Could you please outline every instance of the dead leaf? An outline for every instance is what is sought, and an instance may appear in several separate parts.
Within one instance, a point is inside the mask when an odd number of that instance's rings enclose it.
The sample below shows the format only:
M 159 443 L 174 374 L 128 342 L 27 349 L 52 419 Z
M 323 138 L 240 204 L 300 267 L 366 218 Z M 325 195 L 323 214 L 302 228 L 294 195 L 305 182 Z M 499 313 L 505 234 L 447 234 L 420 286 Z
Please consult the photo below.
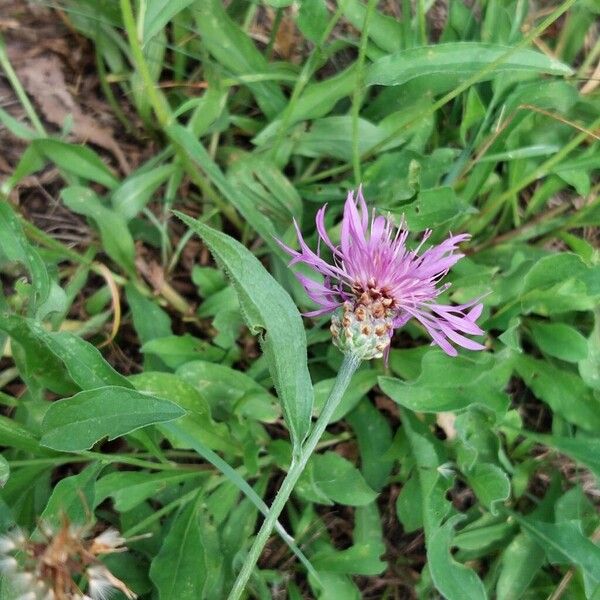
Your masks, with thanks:
M 122 171 L 126 174 L 130 173 L 131 169 L 123 152 L 108 128 L 100 126 L 94 118 L 85 114 L 68 89 L 64 76 L 62 63 L 58 57 L 50 54 L 27 59 L 17 69 L 18 74 L 25 88 L 38 104 L 45 119 L 51 123 L 60 127 L 64 125 L 66 117 L 71 116 L 73 123 L 71 133 L 78 140 L 84 142 L 90 142 L 111 152 L 117 160 Z

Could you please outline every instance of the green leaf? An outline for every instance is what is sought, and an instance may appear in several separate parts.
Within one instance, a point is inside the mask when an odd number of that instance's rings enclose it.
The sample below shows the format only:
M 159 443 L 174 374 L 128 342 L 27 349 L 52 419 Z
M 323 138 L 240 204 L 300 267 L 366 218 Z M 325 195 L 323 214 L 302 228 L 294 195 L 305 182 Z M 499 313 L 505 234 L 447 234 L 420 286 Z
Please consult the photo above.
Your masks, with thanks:
M 96 153 L 87 146 L 80 146 L 52 139 L 37 139 L 32 142 L 32 146 L 42 155 L 65 171 L 87 180 L 99 183 L 110 189 L 118 186 L 118 181 Z
M 38 368 L 43 370 L 50 369 L 57 369 L 56 376 L 64 378 L 64 370 L 57 365 L 62 362 L 70 378 L 80 389 L 90 389 L 108 385 L 131 387 L 126 378 L 119 374 L 102 356 L 96 347 L 77 336 L 68 332 L 48 332 L 36 321 L 12 315 L 0 320 L 0 328 L 5 328 L 23 347 L 26 353 L 28 365 L 34 364 L 38 360 L 43 359 Z M 54 354 L 55 360 L 51 359 L 49 353 Z
M 313 390 L 307 366 L 306 336 L 302 321 L 297 309 L 290 297 L 268 273 L 257 259 L 243 246 L 232 238 L 178 212 L 179 217 L 203 239 L 217 260 L 228 273 L 237 292 L 245 321 L 253 334 L 259 334 L 261 342 L 292 438 L 294 446 L 297 450 L 309 430 L 313 401 Z
M 216 530 L 205 515 L 199 498 L 181 509 L 174 520 L 162 544 L 159 552 L 152 562 L 150 569 L 150 577 L 156 586 L 161 600 L 194 600 L 220 597 L 220 587 L 222 563 L 218 560 L 219 554 L 219 544 Z
M 140 391 L 150 393 L 159 398 L 163 398 L 176 404 L 187 412 L 178 422 L 178 426 L 191 433 L 200 441 L 208 446 L 209 448 L 231 453 L 236 451 L 236 444 L 229 434 L 227 426 L 222 423 L 216 423 L 211 417 L 211 412 L 209 404 L 204 394 L 200 393 L 197 388 L 203 384 L 199 381 L 194 381 L 196 387 L 185 381 L 181 376 L 169 373 L 147 371 L 130 377 L 129 381 Z M 184 441 L 166 431 L 165 435 L 174 447 L 188 448 Z
M 30 299 L 31 304 L 29 308 L 30 314 L 38 314 L 39 318 L 44 318 L 48 312 L 44 309 L 44 303 L 48 300 L 51 289 L 51 282 L 44 262 L 35 248 L 30 244 L 25 236 L 18 220 L 9 203 L 5 201 L 0 201 L 0 259 L 22 263 L 29 273 L 33 292 Z
M 473 570 L 454 560 L 450 552 L 455 524 L 463 520 L 464 515 L 455 515 L 442 526 L 438 528 L 428 541 L 427 546 L 428 564 L 435 586 L 447 600 L 463 600 L 467 598 L 471 600 L 487 600 L 487 595 L 483 583 Z
M 427 412 L 440 412 L 461 410 L 473 404 L 480 404 L 500 413 L 504 412 L 508 405 L 508 398 L 504 390 L 512 371 L 512 364 L 508 357 L 483 353 L 451 357 L 436 348 L 425 354 L 422 361 L 422 372 L 415 381 L 406 382 L 390 377 L 379 377 L 379 384 L 382 390 L 396 402 L 414 411 Z
M 327 115 L 336 104 L 343 98 L 350 95 L 354 89 L 356 81 L 356 73 L 355 64 L 331 77 L 322 81 L 308 84 L 295 103 L 291 107 L 287 120 L 288 127 L 303 120 L 314 119 Z M 282 118 L 277 118 L 267 125 L 252 141 L 255 145 L 260 146 L 270 142 L 276 138 L 282 125 Z
M 555 366 L 524 354 L 518 356 L 515 361 L 515 366 L 519 375 L 537 398 L 547 403 L 553 411 L 560 415 L 570 422 L 592 432 L 597 432 L 600 428 L 600 400 L 594 397 L 591 391 L 576 374 L 569 371 L 560 369 Z
M 186 413 L 175 404 L 132 389 L 114 386 L 107 386 L 81 392 L 69 398 L 53 402 L 46 412 L 42 426 L 43 432 L 41 442 L 43 446 L 62 451 L 79 451 L 91 448 L 93 444 L 106 436 L 110 440 L 151 424 L 174 420 Z
M 151 473 L 140 471 L 115 471 L 104 476 L 96 483 L 95 492 L 95 502 L 97 506 L 109 497 L 113 498 L 115 507 L 118 511 L 123 512 L 131 510 L 148 498 L 153 498 L 170 486 L 177 485 L 190 479 L 205 475 L 200 471 L 189 473 L 183 473 L 179 471 L 166 471 L 155 473 Z
M 195 3 L 193 13 L 197 29 L 201 36 L 202 45 L 228 70 L 237 75 L 269 71 L 268 62 L 254 44 L 253 40 L 243 32 L 241 28 L 229 17 L 221 0 L 205 0 Z M 247 83 L 248 87 L 254 95 L 260 107 L 267 117 L 272 118 L 284 108 L 286 101 L 282 92 L 275 82 L 263 82 Z
M 411 452 L 416 464 L 416 473 L 419 481 L 423 523 L 426 537 L 431 536 L 439 527 L 450 510 L 451 505 L 446 497 L 446 493 L 451 484 L 451 480 L 446 480 L 439 468 L 444 460 L 439 443 L 432 435 L 425 424 L 420 421 L 411 411 L 402 410 L 401 414 L 402 422 L 406 432 Z
M 305 471 L 299 480 L 295 491 L 312 501 L 327 504 L 338 503 L 353 506 L 361 506 L 371 503 L 377 496 L 376 492 L 370 488 L 354 465 L 335 452 L 325 452 L 327 453 L 313 455 L 310 460 Z
M 515 513 L 510 513 L 521 525 L 524 532 L 537 542 L 544 550 L 549 561 L 554 564 L 577 565 L 591 580 L 596 585 L 600 584 L 600 547 L 595 544 L 582 533 L 579 523 L 575 521 L 569 521 L 558 523 L 550 523 L 532 520 Z
M 272 221 L 257 208 L 250 198 L 244 194 L 224 175 L 219 167 L 212 159 L 204 147 L 190 131 L 179 125 L 173 125 L 164 129 L 174 143 L 178 144 L 189 160 L 203 171 L 231 204 L 255 230 L 274 253 L 281 256 L 285 255 L 275 241 L 276 231 Z
M 177 375 L 201 393 L 207 400 L 215 414 L 221 417 L 234 413 L 253 419 L 268 422 L 274 422 L 281 414 L 275 397 L 253 379 L 243 372 L 235 370 L 228 366 L 200 361 L 195 361 L 185 365 L 177 370 Z
M 505 472 L 496 465 L 489 463 L 477 463 L 467 474 L 468 482 L 482 505 L 489 509 L 493 515 L 497 514 L 497 510 L 496 505 L 505 501 L 509 498 L 511 488 L 509 479 Z
M 402 213 L 405 217 L 409 227 L 413 232 L 422 231 L 426 229 L 439 227 L 449 222 L 456 217 L 462 215 L 466 215 L 474 210 L 458 197 L 452 188 L 446 187 L 440 187 L 421 191 L 415 200 L 402 209 Z
M 400 85 L 417 78 L 428 78 L 438 75 L 452 75 L 456 80 L 474 75 L 506 54 L 511 47 L 474 42 L 457 42 L 407 49 L 377 60 L 367 70 L 366 85 Z M 481 79 L 492 79 L 500 73 L 513 72 L 545 73 L 569 76 L 573 70 L 566 65 L 539 52 L 527 49 L 516 49 L 506 59 Z
M 94 496 L 95 482 L 97 477 L 105 465 L 99 461 L 92 463 L 78 474 L 66 477 L 60 480 L 54 488 L 45 508 L 40 516 L 40 520 L 52 527 L 59 528 L 63 523 L 63 517 L 67 517 L 71 523 L 81 526 L 89 523 L 94 505 Z
M 394 460 L 385 456 L 392 444 L 392 431 L 387 419 L 368 399 L 364 399 L 347 417 L 347 421 L 355 432 L 360 452 L 361 464 L 361 471 L 366 481 L 374 490 L 379 491 L 385 486 L 394 464 Z
M 127 220 L 129 220 L 136 216 L 148 203 L 160 185 L 162 185 L 176 170 L 176 165 L 172 163 L 159 166 L 149 171 L 136 172 L 129 176 L 111 193 L 111 201 L 115 210 Z M 150 6 L 152 6 L 157 3 L 151 3 Z
M 544 445 L 568 456 L 590 470 L 600 483 L 600 439 L 594 437 L 582 436 L 571 438 L 559 436 L 538 434 L 527 431 L 525 433 L 526 437 Z
M 343 418 L 347 413 L 354 409 L 360 401 L 377 383 L 377 372 L 373 369 L 363 368 L 354 374 L 349 385 L 340 402 L 333 414 L 330 423 L 336 422 Z M 315 412 L 319 413 L 323 407 L 333 388 L 336 378 L 329 378 L 318 382 L 314 387 L 315 397 Z
M 49 451 L 41 447 L 36 437 L 26 428 L 13 419 L 0 414 L 0 438 L 2 445 L 10 447 L 37 455 L 49 454 Z
M 577 362 L 587 357 L 588 352 L 587 341 L 585 337 L 574 328 L 563 323 L 548 323 L 532 321 L 529 325 L 533 339 L 542 351 L 550 355 L 569 362 Z
M 25 359 L 18 364 L 23 377 L 27 380 L 33 380 L 43 387 L 59 394 L 70 394 L 77 390 L 77 386 L 70 376 L 61 358 L 49 348 L 45 342 L 45 338 L 48 334 L 39 322 L 19 316 L 0 313 L 0 329 L 9 334 L 15 344 L 21 348 L 24 354 Z
M 135 249 L 134 242 L 125 220 L 122 215 L 104 205 L 100 199 L 91 189 L 78 186 L 70 186 L 62 190 L 61 196 L 66 206 L 75 212 L 88 217 L 93 220 L 99 229 L 102 240 L 103 250 L 129 274 L 135 274 Z
M 142 345 L 154 339 L 172 335 L 171 322 L 169 316 L 164 310 L 160 308 L 156 302 L 149 298 L 144 297 L 133 284 L 126 284 L 125 289 L 126 298 L 130 309 L 134 328 Z M 149 371 L 158 370 L 165 370 L 166 366 L 162 360 L 156 356 L 152 355 L 144 355 L 144 369 Z
M 518 534 L 511 542 L 503 552 L 500 561 L 500 571 L 496 588 L 497 600 L 519 600 L 527 589 L 539 570 L 545 562 L 544 552 L 540 545 L 525 534 Z
M 315 43 L 319 42 L 326 29 L 329 15 L 325 0 L 302 0 L 299 11 L 296 23 L 299 29 L 306 38 Z
M 152 43 L 151 39 L 158 33 L 180 12 L 190 5 L 195 0 L 154 0 L 147 4 L 143 27 L 143 36 L 144 44 Z
M 142 346 L 141 351 L 145 354 L 153 355 L 159 358 L 171 369 L 176 369 L 185 364 L 192 361 L 204 360 L 211 361 L 220 361 L 225 357 L 226 352 L 204 340 L 195 337 L 187 333 L 180 336 L 172 335 L 165 337 L 155 338 L 149 341 Z
M 587 386 L 595 390 L 600 390 L 600 309 L 595 310 L 595 325 L 587 341 L 587 356 L 579 362 L 578 366 L 581 377 Z

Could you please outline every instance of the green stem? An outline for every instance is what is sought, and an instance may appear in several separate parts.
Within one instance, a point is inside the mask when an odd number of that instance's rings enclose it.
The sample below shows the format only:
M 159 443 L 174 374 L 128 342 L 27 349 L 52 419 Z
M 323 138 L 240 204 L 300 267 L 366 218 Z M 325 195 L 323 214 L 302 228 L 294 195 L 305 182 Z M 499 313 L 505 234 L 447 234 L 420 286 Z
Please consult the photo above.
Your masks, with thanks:
M 0 65 L 28 116 L 32 124 L 40 136 L 46 137 L 47 133 L 26 93 L 21 84 L 8 58 L 4 39 L 0 36 Z
M 337 376 L 334 386 L 326 403 L 309 436 L 303 446 L 299 456 L 293 459 L 289 470 L 277 494 L 246 558 L 241 570 L 229 595 L 227 600 L 239 600 L 245 589 L 248 581 L 267 541 L 300 476 L 303 472 L 309 459 L 318 443 L 361 361 L 358 357 L 351 355 L 346 355 Z

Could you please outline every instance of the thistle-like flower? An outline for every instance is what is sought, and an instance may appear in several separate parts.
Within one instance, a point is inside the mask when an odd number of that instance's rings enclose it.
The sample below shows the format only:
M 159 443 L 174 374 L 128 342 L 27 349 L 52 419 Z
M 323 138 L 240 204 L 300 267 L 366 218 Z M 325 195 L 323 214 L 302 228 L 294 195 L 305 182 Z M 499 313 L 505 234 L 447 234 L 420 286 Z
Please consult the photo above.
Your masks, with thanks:
M 437 297 L 449 287 L 448 283 L 439 285 L 452 266 L 465 255 L 457 251 L 459 244 L 469 239 L 468 234 L 450 236 L 440 244 L 421 250 L 431 234 L 431 230 L 425 231 L 421 241 L 415 249 L 409 249 L 406 244 L 409 233 L 404 223 L 397 227 L 391 220 L 368 210 L 360 187 L 356 198 L 351 191 L 345 203 L 341 227 L 340 245 L 333 245 L 324 225 L 326 205 L 317 212 L 316 226 L 319 237 L 333 255 L 330 263 L 320 257 L 320 242 L 316 253 L 305 243 L 298 225 L 294 222 L 300 247 L 299 252 L 280 242 L 281 246 L 292 256 L 289 266 L 302 262 L 324 277 L 320 282 L 301 274 L 296 274 L 309 296 L 321 308 L 304 314 L 314 316 L 334 312 L 331 327 L 334 343 L 345 353 L 353 353 L 363 359 L 378 358 L 387 354 L 393 332 L 414 318 L 426 329 L 433 341 L 449 355 L 454 356 L 458 353 L 452 343 L 471 350 L 481 350 L 486 347 L 463 334 L 480 335 L 484 333 L 475 322 L 484 308 L 479 298 L 462 305 L 447 305 L 436 302 Z

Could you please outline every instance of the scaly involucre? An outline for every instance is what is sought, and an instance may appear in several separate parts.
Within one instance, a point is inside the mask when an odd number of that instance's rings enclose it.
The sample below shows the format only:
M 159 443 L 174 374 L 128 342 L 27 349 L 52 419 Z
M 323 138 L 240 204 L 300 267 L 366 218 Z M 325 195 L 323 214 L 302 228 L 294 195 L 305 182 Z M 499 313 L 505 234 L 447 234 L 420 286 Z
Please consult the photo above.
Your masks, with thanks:
M 386 353 L 394 330 L 404 325 L 412 318 L 417 319 L 427 331 L 435 343 L 451 356 L 458 354 L 453 344 L 472 350 L 483 350 L 485 346 L 465 336 L 484 334 L 476 322 L 484 307 L 478 298 L 461 305 L 439 304 L 437 299 L 451 284 L 439 284 L 451 267 L 465 255 L 457 251 L 459 244 L 469 239 L 469 234 L 452 235 L 441 243 L 422 250 L 432 231 L 426 230 L 416 249 L 410 250 L 406 245 L 409 232 L 403 223 L 398 227 L 389 219 L 368 210 L 360 187 L 355 200 L 353 191 L 349 193 L 344 208 L 341 226 L 340 246 L 333 244 L 324 225 L 326 205 L 319 210 L 316 217 L 316 227 L 320 240 L 317 252 L 312 251 L 304 241 L 298 224 L 294 221 L 300 249 L 297 251 L 279 242 L 292 257 L 290 266 L 301 262 L 324 277 L 320 282 L 301 274 L 296 274 L 309 296 L 320 308 L 304 315 L 317 316 L 332 312 L 341 307 L 344 315 L 334 316 L 332 327 L 335 342 L 339 342 L 340 333 L 346 331 L 362 332 L 368 338 L 375 333 L 379 338 L 378 350 L 364 358 L 371 358 Z M 321 240 L 331 252 L 332 261 L 328 262 L 319 255 Z M 350 351 L 343 342 L 340 346 L 343 351 Z

